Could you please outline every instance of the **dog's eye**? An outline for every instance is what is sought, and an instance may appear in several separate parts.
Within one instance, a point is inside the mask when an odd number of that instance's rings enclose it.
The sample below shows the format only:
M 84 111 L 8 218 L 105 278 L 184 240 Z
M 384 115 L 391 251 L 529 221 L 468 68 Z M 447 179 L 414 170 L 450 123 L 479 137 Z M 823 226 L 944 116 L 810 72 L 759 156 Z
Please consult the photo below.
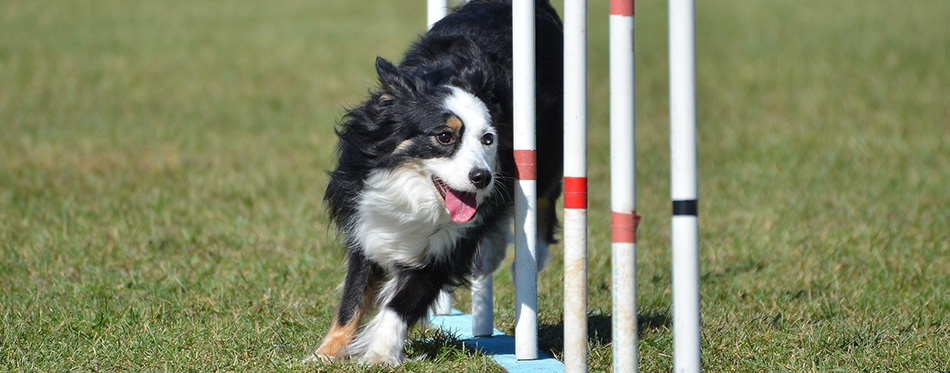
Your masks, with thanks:
M 453 135 L 449 132 L 442 132 L 436 135 L 436 137 L 437 141 L 441 144 L 446 145 L 450 145 L 454 143 L 455 139 Z
M 493 144 L 494 140 L 494 135 L 490 133 L 488 133 L 482 136 L 481 140 L 482 144 L 486 146 Z

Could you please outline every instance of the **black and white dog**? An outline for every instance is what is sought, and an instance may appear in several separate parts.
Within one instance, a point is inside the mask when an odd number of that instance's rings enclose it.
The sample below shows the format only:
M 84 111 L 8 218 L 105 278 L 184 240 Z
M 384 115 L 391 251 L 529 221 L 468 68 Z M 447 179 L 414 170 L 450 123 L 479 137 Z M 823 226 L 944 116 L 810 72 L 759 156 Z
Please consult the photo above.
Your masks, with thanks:
M 512 16 L 510 0 L 472 0 L 442 20 L 410 46 L 399 66 L 377 57 L 376 65 L 380 86 L 363 104 L 348 111 L 338 129 L 338 165 L 332 173 L 325 197 L 329 212 L 349 253 L 341 301 L 327 335 L 308 361 L 353 357 L 365 363 L 399 364 L 408 328 L 424 318 L 440 291 L 467 285 L 472 277 L 491 276 L 502 260 L 508 247 L 513 211 L 514 167 L 512 141 Z M 562 29 L 557 13 L 546 0 L 536 1 L 537 60 L 537 158 L 539 267 L 543 265 L 556 228 L 555 201 L 561 192 L 562 112 Z M 363 321 L 375 307 L 379 311 L 363 326 Z

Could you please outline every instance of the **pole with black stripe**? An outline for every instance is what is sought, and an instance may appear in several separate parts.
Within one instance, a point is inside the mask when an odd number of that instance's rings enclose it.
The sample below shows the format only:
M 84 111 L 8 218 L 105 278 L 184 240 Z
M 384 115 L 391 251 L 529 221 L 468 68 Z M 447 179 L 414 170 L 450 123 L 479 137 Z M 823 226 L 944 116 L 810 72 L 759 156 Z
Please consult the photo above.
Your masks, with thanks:
M 700 313 L 698 239 L 699 234 L 697 200 L 698 191 L 697 174 L 695 35 L 695 0 L 669 0 L 670 119 L 671 173 L 671 192 L 673 212 L 671 225 L 673 320 L 673 367 L 675 372 L 697 372 L 701 371 L 700 340 Z

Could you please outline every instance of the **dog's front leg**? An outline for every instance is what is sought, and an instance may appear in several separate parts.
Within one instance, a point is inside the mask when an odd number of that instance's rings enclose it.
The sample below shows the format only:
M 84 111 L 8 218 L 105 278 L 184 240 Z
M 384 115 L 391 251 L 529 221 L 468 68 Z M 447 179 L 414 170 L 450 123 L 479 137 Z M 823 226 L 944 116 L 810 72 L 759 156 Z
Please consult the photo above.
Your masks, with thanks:
M 404 360 L 402 352 L 409 328 L 426 316 L 427 311 L 435 300 L 445 281 L 437 279 L 424 270 L 412 269 L 399 269 L 393 279 L 383 289 L 382 299 L 385 303 L 380 312 L 370 323 L 365 336 L 366 350 L 362 360 L 367 363 L 376 364 L 398 365 Z
M 348 270 L 344 281 L 342 299 L 335 314 L 331 328 L 327 333 L 322 343 L 304 362 L 323 361 L 337 359 L 346 355 L 345 347 L 350 343 L 356 333 L 364 315 L 373 303 L 374 295 L 381 282 L 382 270 L 365 258 L 360 251 L 355 249 L 350 251 L 348 259 Z

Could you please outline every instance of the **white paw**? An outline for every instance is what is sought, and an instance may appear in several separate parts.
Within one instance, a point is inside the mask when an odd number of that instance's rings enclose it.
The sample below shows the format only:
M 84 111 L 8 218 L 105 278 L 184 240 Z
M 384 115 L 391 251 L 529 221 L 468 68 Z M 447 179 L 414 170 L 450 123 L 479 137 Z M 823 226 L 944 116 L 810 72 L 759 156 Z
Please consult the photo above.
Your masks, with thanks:
M 391 352 L 392 351 L 386 352 L 368 351 L 361 360 L 366 364 L 375 365 L 380 365 L 397 366 L 404 360 L 401 351 Z
M 408 325 L 392 310 L 384 309 L 371 321 L 364 332 L 357 338 L 356 345 L 361 347 L 358 351 L 365 351 L 359 361 L 367 364 L 396 366 L 404 360 L 402 352 L 407 335 Z

